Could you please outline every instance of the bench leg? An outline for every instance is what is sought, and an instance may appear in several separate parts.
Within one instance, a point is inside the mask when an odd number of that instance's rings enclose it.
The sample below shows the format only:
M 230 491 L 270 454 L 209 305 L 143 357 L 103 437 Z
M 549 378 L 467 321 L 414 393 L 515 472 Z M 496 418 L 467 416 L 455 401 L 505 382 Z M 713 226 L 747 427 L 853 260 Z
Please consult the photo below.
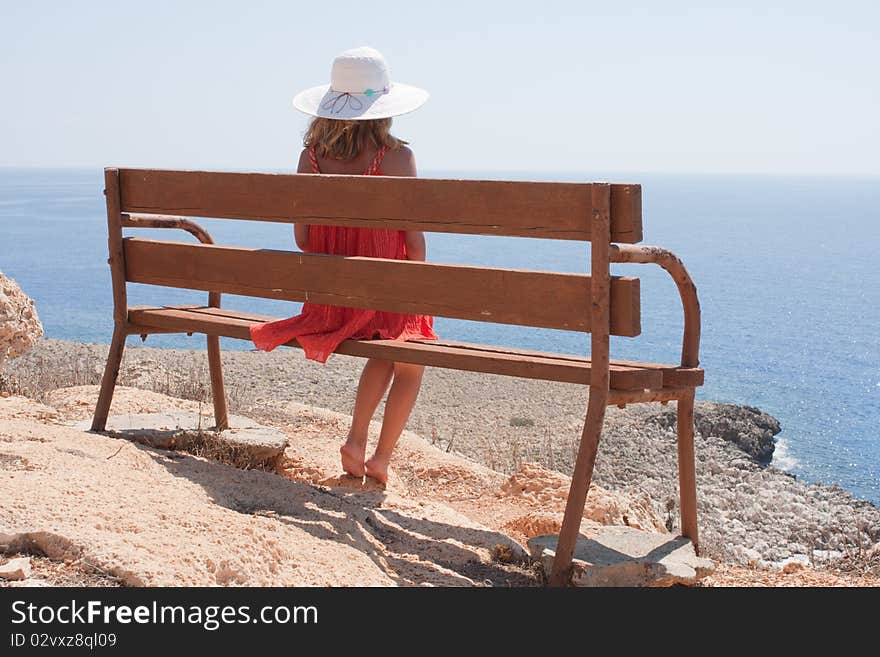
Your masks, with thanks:
M 227 404 L 222 369 L 220 345 L 219 336 L 208 336 L 207 337 L 207 348 L 212 391 L 212 398 L 214 409 L 215 426 L 217 430 L 224 430 L 229 428 L 228 419 Z
M 118 323 L 115 327 L 102 380 L 98 399 L 90 431 L 99 432 L 104 431 L 111 404 L 125 345 L 126 334 Z
M 571 576 L 571 565 L 595 462 L 606 408 L 606 399 L 591 391 L 585 423 L 574 470 L 562 525 L 558 540 L 549 581 L 550 586 L 564 586 L 568 584 Z
M 699 551 L 697 515 L 696 479 L 694 445 L 694 392 L 692 389 L 687 395 L 679 399 L 677 403 L 677 418 L 679 485 L 682 536 L 690 538 L 694 546 L 695 550 Z

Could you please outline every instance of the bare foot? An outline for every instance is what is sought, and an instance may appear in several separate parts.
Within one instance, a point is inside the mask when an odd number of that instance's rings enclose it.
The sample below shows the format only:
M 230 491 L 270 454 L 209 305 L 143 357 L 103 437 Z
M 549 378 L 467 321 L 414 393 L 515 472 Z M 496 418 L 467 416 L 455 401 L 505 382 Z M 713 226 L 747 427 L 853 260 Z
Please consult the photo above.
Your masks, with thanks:
M 365 471 L 366 475 L 382 484 L 386 484 L 388 477 L 388 461 L 376 456 L 374 456 L 365 462 Z
M 344 472 L 356 477 L 363 477 L 366 473 L 364 461 L 366 445 L 353 442 L 350 437 L 340 449 L 342 466 Z

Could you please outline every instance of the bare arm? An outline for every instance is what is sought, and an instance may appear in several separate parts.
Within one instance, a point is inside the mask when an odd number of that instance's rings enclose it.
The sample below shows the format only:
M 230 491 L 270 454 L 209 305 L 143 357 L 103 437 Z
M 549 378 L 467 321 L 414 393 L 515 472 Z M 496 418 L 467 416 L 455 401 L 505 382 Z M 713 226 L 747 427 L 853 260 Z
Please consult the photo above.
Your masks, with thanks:
M 397 150 L 389 152 L 385 158 L 382 168 L 384 175 L 404 177 L 417 177 L 417 170 L 414 155 L 410 149 L 404 146 Z M 405 240 L 407 259 L 415 261 L 426 261 L 426 243 L 424 233 L 420 231 L 405 231 Z
M 405 240 L 407 259 L 414 261 L 426 261 L 426 243 L 423 231 L 405 231 Z
M 294 224 L 294 233 L 295 241 L 299 249 L 304 252 L 308 252 L 309 234 L 309 224 Z M 304 148 L 300 156 L 297 171 L 297 173 L 311 173 L 311 167 L 307 152 Z

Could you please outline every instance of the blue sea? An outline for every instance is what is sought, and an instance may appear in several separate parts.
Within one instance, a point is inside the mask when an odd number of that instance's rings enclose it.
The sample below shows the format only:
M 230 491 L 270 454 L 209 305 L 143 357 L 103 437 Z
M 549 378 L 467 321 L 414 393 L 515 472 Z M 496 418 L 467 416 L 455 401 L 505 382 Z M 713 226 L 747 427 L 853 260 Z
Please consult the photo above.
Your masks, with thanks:
M 880 241 L 880 178 L 711 176 L 707 175 L 477 174 L 425 171 L 424 176 L 564 180 L 608 180 L 643 184 L 644 243 L 664 246 L 681 255 L 698 286 L 703 312 L 702 366 L 706 369 L 706 385 L 698 390 L 698 398 L 756 406 L 779 418 L 783 426 L 774 463 L 810 481 L 837 482 L 858 497 L 880 504 L 880 278 L 876 249 Z M 48 337 L 107 344 L 112 331 L 112 299 L 107 254 L 102 172 L 97 170 L 0 169 L 0 270 L 14 278 L 35 301 Z M 427 253 L 432 261 L 586 273 L 589 258 L 587 244 L 560 241 L 430 234 Z M 612 357 L 675 363 L 680 355 L 682 319 L 676 288 L 661 270 L 645 265 L 615 266 L 615 273 L 641 277 L 643 332 L 637 339 L 614 338 Z M 506 326 L 437 318 L 436 329 L 445 338 L 554 351 L 587 354 L 590 336 L 576 333 Z M 294 248 L 291 226 L 265 223 L 207 220 L 203 222 L 219 243 L 272 248 Z M 206 294 L 131 285 L 129 303 L 201 303 Z M 298 304 L 226 296 L 223 305 L 276 316 L 296 315 Z M 202 349 L 204 340 L 182 336 L 151 336 L 148 345 Z M 248 343 L 229 340 L 226 349 L 248 349 Z M 166 231 L 161 239 L 190 239 Z

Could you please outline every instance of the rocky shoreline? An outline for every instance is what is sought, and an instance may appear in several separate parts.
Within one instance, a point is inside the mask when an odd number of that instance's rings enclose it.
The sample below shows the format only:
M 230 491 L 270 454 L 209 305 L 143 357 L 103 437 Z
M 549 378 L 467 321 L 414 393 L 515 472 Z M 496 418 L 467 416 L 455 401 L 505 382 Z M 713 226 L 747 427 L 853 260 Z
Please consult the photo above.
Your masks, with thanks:
M 857 554 L 880 541 L 880 509 L 868 502 L 857 500 L 838 486 L 806 483 L 772 465 L 774 438 L 781 428 L 774 418 L 752 407 L 699 401 L 697 408 L 697 467 L 701 541 L 705 553 L 717 559 L 739 563 L 778 563 L 787 560 L 811 561 L 839 553 Z M 581 386 L 525 380 L 445 370 L 427 370 L 421 395 L 408 427 L 447 451 L 456 452 L 504 474 L 516 471 L 523 463 L 535 462 L 569 475 L 583 418 L 587 390 Z M 284 349 L 272 353 L 225 351 L 223 358 L 231 411 L 269 422 L 286 420 L 277 410 L 291 401 L 349 414 L 363 361 L 335 354 L 325 366 L 304 359 L 300 350 Z M 595 482 L 606 489 L 649 496 L 672 530 L 678 527 L 674 407 L 651 404 L 609 409 L 595 473 Z M 36 398 L 55 388 L 98 383 L 108 346 L 43 339 L 28 354 L 10 363 L 0 387 Z M 210 388 L 204 352 L 128 346 L 119 383 L 197 400 L 207 400 Z

